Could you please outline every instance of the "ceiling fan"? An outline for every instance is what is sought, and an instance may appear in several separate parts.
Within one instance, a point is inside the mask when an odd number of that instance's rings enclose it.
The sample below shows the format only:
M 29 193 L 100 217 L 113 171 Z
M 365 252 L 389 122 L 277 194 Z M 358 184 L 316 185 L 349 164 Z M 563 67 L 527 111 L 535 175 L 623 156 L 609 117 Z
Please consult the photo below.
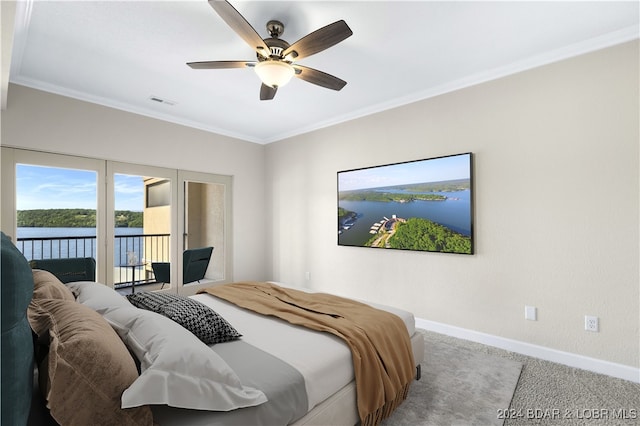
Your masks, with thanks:
M 346 85 L 346 81 L 318 70 L 297 64 L 295 61 L 322 51 L 344 40 L 354 34 L 344 20 L 336 21 L 305 36 L 291 45 L 279 37 L 284 32 L 284 26 L 280 21 L 272 20 L 267 23 L 267 27 L 270 37 L 263 39 L 235 8 L 226 0 L 209 0 L 209 4 L 232 29 L 250 46 L 257 51 L 257 61 L 214 61 L 192 62 L 186 64 L 194 69 L 220 69 L 253 67 L 261 80 L 260 100 L 273 100 L 278 88 L 283 86 L 294 76 L 310 83 L 334 90 L 339 91 Z

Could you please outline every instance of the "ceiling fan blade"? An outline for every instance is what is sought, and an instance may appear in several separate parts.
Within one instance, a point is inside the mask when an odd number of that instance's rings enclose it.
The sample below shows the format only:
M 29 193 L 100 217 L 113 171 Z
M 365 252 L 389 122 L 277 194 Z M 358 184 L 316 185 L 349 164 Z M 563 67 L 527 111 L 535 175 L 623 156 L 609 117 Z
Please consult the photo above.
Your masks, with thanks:
M 230 27 L 250 46 L 263 56 L 267 58 L 270 54 L 270 50 L 264 41 L 255 30 L 233 6 L 228 1 L 222 0 L 209 0 L 209 4 Z
M 203 61 L 201 62 L 190 62 L 186 64 L 193 69 L 218 69 L 241 68 L 256 66 L 254 61 Z
M 261 85 L 260 94 L 260 100 L 272 100 L 275 96 L 277 89 L 264 84 Z
M 299 65 L 293 65 L 296 72 L 295 75 L 296 77 L 313 84 L 330 89 L 338 91 L 342 89 L 347 83 L 347 82 L 334 76 L 315 69 Z
M 315 31 L 295 42 L 282 53 L 282 58 L 295 52 L 291 58 L 297 60 L 314 54 L 324 50 L 338 43 L 354 34 L 344 20 L 340 20 Z

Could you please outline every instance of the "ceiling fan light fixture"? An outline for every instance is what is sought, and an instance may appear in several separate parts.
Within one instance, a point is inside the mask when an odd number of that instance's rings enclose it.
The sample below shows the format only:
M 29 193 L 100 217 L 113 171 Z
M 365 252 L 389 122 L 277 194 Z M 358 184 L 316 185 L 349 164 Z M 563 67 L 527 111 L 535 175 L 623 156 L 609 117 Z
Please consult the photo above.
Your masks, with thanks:
M 273 88 L 278 88 L 282 87 L 288 83 L 295 73 L 294 67 L 285 62 L 270 60 L 260 62 L 255 66 L 255 70 L 261 80 L 264 84 Z

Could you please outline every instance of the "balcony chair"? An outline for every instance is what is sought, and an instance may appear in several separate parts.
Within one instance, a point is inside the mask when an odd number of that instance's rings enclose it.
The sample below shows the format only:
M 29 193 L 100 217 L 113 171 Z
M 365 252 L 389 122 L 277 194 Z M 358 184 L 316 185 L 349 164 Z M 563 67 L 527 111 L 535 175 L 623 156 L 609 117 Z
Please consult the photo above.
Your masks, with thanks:
M 67 283 L 77 281 L 95 281 L 96 262 L 94 258 L 89 257 L 83 258 L 67 258 L 31 260 L 29 263 L 32 269 L 37 269 L 49 271 L 59 279 L 63 283 Z
M 190 249 L 183 251 L 183 284 L 187 284 L 192 282 L 199 281 L 204 278 L 214 247 L 203 247 L 205 248 Z M 152 267 L 156 282 L 162 282 L 161 290 L 165 284 L 170 282 L 170 262 L 152 262 Z

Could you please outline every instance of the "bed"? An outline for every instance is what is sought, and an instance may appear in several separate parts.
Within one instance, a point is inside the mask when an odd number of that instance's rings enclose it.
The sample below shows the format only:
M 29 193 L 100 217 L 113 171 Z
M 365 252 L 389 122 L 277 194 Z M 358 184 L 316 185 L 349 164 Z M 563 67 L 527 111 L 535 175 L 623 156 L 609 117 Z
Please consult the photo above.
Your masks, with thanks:
M 23 293 L 30 304 L 28 318 L 36 336 L 35 364 L 39 365 L 39 392 L 46 396 L 52 414 L 64 424 L 97 424 L 95 419 L 101 419 L 103 424 L 213 425 L 353 425 L 360 422 L 351 350 L 344 341 L 334 335 L 293 325 L 280 318 L 264 316 L 207 293 L 192 296 L 169 313 L 162 299 L 169 296 L 163 293 L 139 293 L 139 300 L 125 298 L 106 286 L 93 282 L 74 282 L 64 285 L 42 271 L 31 271 L 21 254 L 4 255 L 12 249 L 3 234 L 2 283 L 3 309 L 2 424 L 26 424 L 24 409 L 16 405 L 30 389 L 33 368 L 28 361 L 29 374 L 6 379 L 25 388 L 8 396 L 5 391 L 5 360 L 8 348 L 19 348 L 17 341 L 23 342 L 21 353 L 13 354 L 16 360 L 24 354 L 26 338 L 13 336 L 11 341 L 5 341 L 5 310 L 13 309 L 5 303 L 5 294 Z M 216 331 L 184 330 L 194 324 L 182 324 L 172 316 L 192 302 L 217 314 Z M 401 310 L 375 305 L 379 309 L 399 317 L 409 340 L 411 356 L 415 361 L 415 375 L 419 378 L 419 362 L 424 357 L 424 345 L 421 334 L 415 332 L 413 315 Z M 15 305 L 16 315 L 24 319 L 27 315 L 25 301 Z M 84 368 L 87 374 L 60 381 L 72 369 L 74 373 Z M 5 278 L 5 270 L 20 271 L 19 278 Z M 101 394 L 97 403 L 87 404 L 94 392 Z M 52 366 L 56 371 L 57 380 L 50 381 Z M 31 406 L 31 418 L 41 407 Z M 97 383 L 110 391 L 93 389 Z M 165 306 L 163 314 L 153 310 L 160 306 Z M 33 349 L 30 334 L 26 345 Z M 136 305 L 147 303 L 147 308 L 141 309 Z M 214 344 L 203 344 L 213 338 Z

